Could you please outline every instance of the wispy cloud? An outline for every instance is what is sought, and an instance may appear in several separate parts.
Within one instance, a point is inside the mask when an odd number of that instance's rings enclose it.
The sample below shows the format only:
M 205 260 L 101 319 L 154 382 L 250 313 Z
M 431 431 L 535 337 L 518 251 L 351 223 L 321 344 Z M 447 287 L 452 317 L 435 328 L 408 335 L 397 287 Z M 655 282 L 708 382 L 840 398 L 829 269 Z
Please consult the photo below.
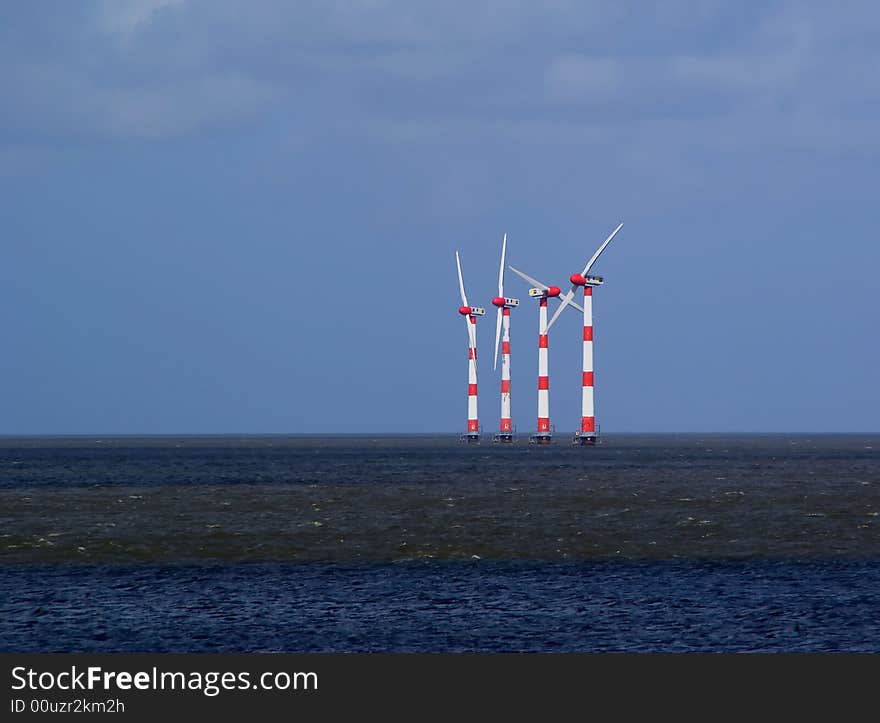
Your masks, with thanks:
M 605 97 L 619 88 L 623 79 L 623 71 L 621 62 L 613 58 L 595 58 L 579 55 L 564 55 L 556 58 L 552 61 L 545 74 L 545 87 L 550 98 L 560 100 L 578 100 Z
M 234 72 L 229 72 L 174 79 L 147 80 L 136 84 L 103 85 L 81 69 L 65 67 L 57 64 L 37 65 L 20 65 L 14 69 L 12 82 L 0 83 L 0 90 L 16 99 L 15 107 L 5 120 L 30 133 L 59 135 L 158 138 L 190 132 L 201 128 L 233 125 L 251 118 L 267 106 L 277 91 L 271 84 Z
M 228 126 L 253 117 L 269 104 L 276 92 L 272 86 L 240 74 L 231 73 L 196 78 L 181 83 L 133 88 L 121 88 L 96 94 L 97 106 L 94 110 L 96 128 L 121 136 L 158 137 L 185 133 L 205 127 Z
M 37 58 L 11 45 L 0 47 L 0 89 L 10 110 L 0 117 L 0 128 L 64 134 L 159 139 L 193 131 L 294 115 L 319 135 L 329 124 L 385 142 L 432 143 L 439 139 L 491 137 L 501 127 L 528 143 L 555 142 L 541 133 L 553 127 L 581 143 L 613 133 L 640 137 L 663 124 L 687 126 L 692 142 L 708 141 L 750 113 L 762 113 L 761 133 L 783 136 L 788 128 L 820 128 L 819 115 L 856 128 L 873 117 L 872 86 L 855 78 L 880 62 L 871 32 L 859 30 L 817 2 L 796 3 L 783 0 L 744 9 L 715 1 L 666 3 L 646 11 L 642 3 L 584 3 L 560 0 L 537 9 L 533 3 L 484 0 L 461 7 L 416 0 L 302 3 L 232 0 L 100 0 L 72 32 L 79 42 L 43 47 Z M 868 28 L 880 26 L 869 5 L 862 6 Z M 31 22 L 47 34 L 36 12 Z
M 140 29 L 148 25 L 155 16 L 184 4 L 187 0 L 102 0 L 97 9 L 97 22 L 99 27 L 103 32 L 123 38 L 127 38 Z
M 671 61 L 672 76 L 676 81 L 711 87 L 720 92 L 747 92 L 785 89 L 794 86 L 811 62 L 814 32 L 811 19 L 798 10 L 770 15 L 760 22 L 738 51 L 674 57 Z

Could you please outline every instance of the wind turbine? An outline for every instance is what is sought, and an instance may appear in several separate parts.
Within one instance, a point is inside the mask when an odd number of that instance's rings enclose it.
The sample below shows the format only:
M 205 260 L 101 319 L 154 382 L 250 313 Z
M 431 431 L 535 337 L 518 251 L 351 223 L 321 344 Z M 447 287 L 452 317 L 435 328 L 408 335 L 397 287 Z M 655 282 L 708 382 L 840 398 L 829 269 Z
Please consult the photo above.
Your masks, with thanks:
M 551 297 L 559 297 L 561 291 L 559 287 L 546 285 L 509 265 L 511 270 L 533 286 L 528 292 L 530 296 L 539 300 L 538 401 L 537 432 L 529 437 L 530 443 L 546 445 L 552 443 L 552 435 L 549 414 L 549 344 L 547 316 L 547 300 Z
M 461 439 L 470 443 L 477 443 L 480 439 L 480 432 L 477 407 L 476 340 L 476 316 L 481 316 L 485 314 L 485 309 L 478 307 L 473 307 L 468 304 L 462 276 L 460 260 L 458 251 L 455 252 L 459 286 L 462 304 L 458 311 L 465 319 L 468 335 L 468 415 L 467 432 L 461 435 Z
M 493 442 L 512 443 L 514 439 L 511 411 L 510 384 L 510 339 L 509 335 L 510 317 L 510 309 L 519 305 L 519 300 L 504 296 L 504 272 L 507 238 L 506 232 L 503 239 L 498 281 L 498 296 L 493 298 L 492 302 L 497 308 L 495 343 L 495 351 L 493 369 L 497 369 L 499 344 L 501 341 L 501 401 L 500 430 L 493 437 Z
M 584 287 L 583 322 L 582 410 L 580 430 L 574 434 L 573 443 L 591 447 L 597 443 L 598 437 L 595 421 L 594 398 L 593 339 L 592 296 L 592 287 L 604 284 L 603 277 L 588 275 L 590 270 L 610 242 L 622 228 L 622 222 L 604 241 L 590 259 L 580 274 L 572 274 L 570 278 L 572 285 L 571 290 L 561 299 L 561 303 L 548 325 L 548 330 L 568 303 L 572 303 L 572 298 L 578 287 Z

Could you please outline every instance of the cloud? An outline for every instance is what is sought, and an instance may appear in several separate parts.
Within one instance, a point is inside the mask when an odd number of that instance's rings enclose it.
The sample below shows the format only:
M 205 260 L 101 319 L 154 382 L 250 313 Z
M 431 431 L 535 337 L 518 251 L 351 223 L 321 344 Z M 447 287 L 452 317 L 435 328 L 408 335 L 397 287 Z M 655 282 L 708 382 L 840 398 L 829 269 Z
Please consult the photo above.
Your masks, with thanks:
M 17 100 L 4 123 L 19 133 L 59 135 L 158 138 L 181 134 L 207 127 L 225 127 L 249 120 L 271 104 L 277 90 L 272 85 L 239 73 L 229 72 L 172 79 L 156 79 L 134 84 L 103 85 L 82 70 L 58 65 L 30 64 L 15 67 L 12 74 L 13 81 L 0 85 L 0 91 Z
M 695 56 L 674 58 L 671 62 L 672 74 L 675 80 L 711 88 L 719 92 L 743 92 L 778 89 L 789 86 L 797 79 L 800 68 L 797 58 L 784 54 L 757 57 L 741 54 L 718 56 Z
M 130 37 L 133 33 L 149 24 L 156 15 L 183 4 L 186 0 L 103 0 L 98 7 L 97 24 L 103 32 L 120 37 L 124 39 Z
M 548 96 L 552 99 L 567 101 L 599 98 L 609 95 L 619 88 L 623 79 L 622 63 L 614 58 L 594 58 L 577 55 L 564 55 L 556 58 L 552 61 L 545 74 L 545 86 Z
M 562 137 L 599 145 L 611 129 L 622 141 L 680 121 L 697 144 L 752 113 L 761 115 L 760 133 L 784 135 L 787 127 L 806 129 L 795 135 L 807 140 L 822 125 L 817 116 L 835 114 L 838 128 L 854 113 L 870 122 L 877 91 L 858 76 L 879 63 L 870 32 L 861 32 L 822 4 L 781 1 L 748 8 L 707 0 L 694 4 L 680 0 L 646 11 L 641 3 L 598 4 L 560 0 L 538 8 L 533 3 L 484 0 L 462 7 L 415 0 L 288 3 L 280 0 L 97 0 L 91 15 L 74 14 L 51 24 L 37 11 L 0 51 L 0 90 L 8 106 L 0 120 L 0 130 L 67 137 L 159 139 L 201 130 L 296 116 L 299 136 L 332 138 L 337 131 L 390 143 L 419 144 L 503 136 L 534 144 L 554 143 Z M 880 24 L 865 4 L 865 28 Z
M 222 75 L 206 76 L 171 85 L 161 85 L 136 88 L 123 88 L 98 93 L 94 113 L 95 127 L 116 135 L 147 137 L 159 137 L 186 133 L 201 128 L 233 125 L 256 115 L 270 103 L 276 91 L 271 86 L 239 74 L 231 73 Z
M 669 64 L 675 81 L 713 88 L 720 92 L 748 92 L 776 91 L 794 87 L 812 60 L 814 31 L 811 19 L 800 10 L 784 9 L 761 19 L 740 48 L 732 52 L 674 57 Z

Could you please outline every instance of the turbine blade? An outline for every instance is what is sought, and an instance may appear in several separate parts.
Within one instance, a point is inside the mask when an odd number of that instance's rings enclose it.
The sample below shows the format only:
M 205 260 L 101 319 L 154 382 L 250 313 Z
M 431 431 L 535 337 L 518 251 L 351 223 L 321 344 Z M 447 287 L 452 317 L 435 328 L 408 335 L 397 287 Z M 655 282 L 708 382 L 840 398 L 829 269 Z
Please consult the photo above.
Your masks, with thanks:
M 620 223 L 601 245 L 587 263 L 582 272 L 582 276 L 586 276 L 591 268 L 608 245 L 622 227 L 624 223 Z M 566 306 L 573 303 L 572 301 L 574 294 L 577 289 L 577 285 L 572 285 L 571 289 L 564 297 L 560 297 L 561 303 L 548 323 L 548 331 L 558 317 Z
M 547 329 L 549 332 L 549 329 L 562 312 L 565 307 L 572 302 L 573 297 L 578 286 L 573 284 L 571 290 L 563 296 L 559 297 L 561 303 L 548 323 Z
M 584 310 L 582 306 L 573 300 L 568 302 L 568 306 L 573 309 L 583 314 Z M 552 325 L 552 323 L 556 320 L 557 316 L 555 313 L 552 319 L 548 324 L 547 330 L 549 331 Z M 561 304 L 561 297 L 560 302 Z
M 496 330 L 495 339 L 495 348 L 494 357 L 493 370 L 497 369 L 497 364 L 499 344 L 502 326 L 503 309 L 500 306 L 497 310 Z
M 585 276 L 604 250 L 622 227 L 624 223 L 620 223 L 618 227 L 610 234 L 590 259 L 584 269 L 581 275 Z
M 546 285 L 511 266 L 508 266 L 508 268 L 527 282 L 531 284 L 535 287 L 545 291 L 549 289 L 549 286 Z
M 573 300 L 570 300 L 568 304 L 569 307 L 583 314 L 584 310 L 582 306 Z M 548 324 L 547 329 L 548 333 L 553 323 L 557 318 L 555 313 L 553 318 Z M 560 301 L 561 304 L 561 298 Z
M 467 301 L 464 286 L 461 269 L 461 267 L 458 250 L 455 252 L 459 286 L 462 303 L 463 306 L 470 306 Z
M 505 232 L 503 239 L 501 258 L 498 281 L 498 297 L 504 297 L 503 283 L 504 277 L 504 270 L 506 251 L 507 235 Z

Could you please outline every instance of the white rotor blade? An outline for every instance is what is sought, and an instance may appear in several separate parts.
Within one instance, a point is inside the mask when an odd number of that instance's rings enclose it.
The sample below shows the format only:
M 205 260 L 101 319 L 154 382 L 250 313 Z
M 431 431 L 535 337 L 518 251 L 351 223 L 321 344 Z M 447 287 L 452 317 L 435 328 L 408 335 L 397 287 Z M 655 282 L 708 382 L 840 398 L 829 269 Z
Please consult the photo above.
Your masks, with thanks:
M 501 262 L 499 270 L 498 287 L 498 297 L 504 297 L 503 283 L 504 275 L 504 269 L 506 250 L 507 235 L 505 232 L 503 239 L 501 258 Z
M 590 269 L 610 242 L 624 225 L 621 222 L 616 229 L 609 235 L 590 259 L 584 268 L 581 275 L 586 276 Z M 561 313 L 563 308 L 570 303 L 578 287 L 577 285 L 572 285 L 571 289 L 567 294 L 560 298 L 561 304 L 548 323 L 548 332 L 549 329 Z
M 549 286 L 546 285 L 529 276 L 515 268 L 509 265 L 508 268 L 527 282 L 531 284 L 535 287 L 545 291 L 549 290 Z
M 459 255 L 458 251 L 455 252 L 458 276 L 458 280 L 460 289 L 460 293 L 463 306 L 469 306 L 466 296 L 464 286 L 462 275 L 460 262 Z
M 498 352 L 501 332 L 503 311 L 503 307 L 499 307 L 497 311 L 496 324 L 495 347 L 494 353 L 493 370 L 497 369 Z M 503 285 L 506 250 L 507 234 L 505 233 L 503 238 L 500 267 L 499 267 L 498 290 L 498 296 L 503 298 L 504 294 Z
M 517 270 L 511 266 L 507 266 L 513 271 L 522 277 L 522 278 L 536 287 L 546 291 L 549 290 L 549 286 Z M 583 308 L 574 301 L 570 301 L 569 305 L 573 307 L 579 311 L 583 312 Z
M 465 292 L 458 250 L 455 253 L 461 299 L 463 306 L 470 307 L 467 300 Z M 473 325 L 470 318 L 471 314 L 463 316 L 467 325 L 467 329 L 469 341 L 469 349 L 473 350 L 474 361 L 476 362 L 476 348 Z
M 564 308 L 571 303 L 575 292 L 579 286 L 573 284 L 571 290 L 564 295 L 559 297 L 560 305 L 555 312 L 548 323 L 547 328 L 548 332 L 552 325 L 559 316 Z
M 493 369 L 497 369 L 497 363 L 499 344 L 500 337 L 502 326 L 502 322 L 503 310 L 500 306 L 497 311 L 496 331 L 495 340 L 495 347 Z
M 536 288 L 547 291 L 550 287 L 511 266 L 507 267 Z M 568 304 L 583 314 L 583 307 L 578 304 L 569 298 Z M 554 321 L 560 312 L 557 310 L 553 317 Z M 558 297 L 560 302 L 566 297 Z M 548 332 L 552 322 L 552 320 L 548 324 Z
M 607 246 L 623 226 L 621 222 L 618 227 L 610 234 L 588 262 L 581 274 L 585 276 Z
M 575 311 L 582 313 L 584 311 L 583 307 L 574 300 L 570 300 L 568 303 L 568 307 Z M 559 301 L 561 306 L 564 295 L 559 297 L 555 297 L 557 301 Z M 548 321 L 548 332 L 550 327 L 550 323 Z

